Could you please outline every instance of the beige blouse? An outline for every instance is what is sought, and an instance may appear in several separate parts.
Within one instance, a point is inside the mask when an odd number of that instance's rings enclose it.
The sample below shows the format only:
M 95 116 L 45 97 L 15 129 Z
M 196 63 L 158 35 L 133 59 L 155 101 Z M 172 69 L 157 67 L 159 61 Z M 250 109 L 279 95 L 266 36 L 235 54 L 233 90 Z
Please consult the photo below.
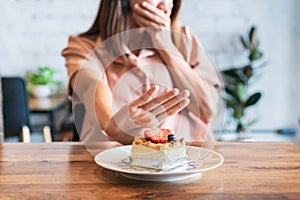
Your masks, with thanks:
M 126 72 L 120 77 L 116 78 L 107 68 L 108 63 L 104 62 L 106 55 L 99 48 L 95 50 L 102 42 L 100 37 L 93 40 L 78 36 L 70 36 L 68 46 L 62 51 L 62 55 L 65 57 L 69 80 L 83 67 L 93 69 L 99 74 L 99 79 L 108 85 L 113 95 L 113 100 L 112 105 L 116 113 L 120 108 L 140 95 L 154 83 L 160 86 L 160 93 L 176 87 L 176 83 L 173 81 L 168 69 L 159 55 L 155 50 L 146 48 L 142 49 L 136 57 L 136 64 L 130 68 L 126 69 Z M 188 27 L 183 27 L 183 32 L 186 36 L 181 41 L 179 49 L 185 59 L 195 71 L 195 73 L 200 73 L 204 77 L 208 84 L 212 85 L 216 88 L 220 87 L 220 80 L 217 72 L 204 50 Z M 178 138 L 185 138 L 186 141 L 205 141 L 212 140 L 210 128 L 210 124 L 206 124 L 191 112 L 186 109 L 166 120 L 161 126 L 163 128 L 171 128 L 175 130 Z M 97 122 L 95 115 L 95 110 L 90 101 L 93 96 L 87 92 L 79 95 L 73 94 L 73 88 L 69 87 L 69 94 L 73 96 L 73 103 L 84 103 L 86 109 L 81 136 L 81 141 L 101 141 L 109 139 Z M 133 135 L 143 135 L 143 129 L 136 129 Z

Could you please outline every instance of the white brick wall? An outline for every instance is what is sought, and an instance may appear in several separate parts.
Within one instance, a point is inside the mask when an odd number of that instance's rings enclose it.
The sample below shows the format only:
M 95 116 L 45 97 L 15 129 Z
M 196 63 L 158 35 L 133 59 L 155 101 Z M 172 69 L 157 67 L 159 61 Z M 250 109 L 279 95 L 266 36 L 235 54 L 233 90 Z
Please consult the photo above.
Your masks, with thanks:
M 300 46 L 300 15 L 297 11 L 300 7 L 300 0 L 294 0 L 183 0 L 182 23 L 190 26 L 194 31 L 220 70 L 233 65 L 238 65 L 245 62 L 245 55 L 242 51 L 242 47 L 238 40 L 239 34 L 246 33 L 251 24 L 257 25 L 261 42 L 261 46 L 269 63 L 268 67 L 264 69 L 262 79 L 254 86 L 258 89 L 262 90 L 264 95 L 255 112 L 259 115 L 260 121 L 255 128 L 270 129 L 295 126 L 297 119 L 300 115 L 300 95 L 297 91 L 300 84 L 299 78 L 300 72 L 299 66 L 300 60 L 299 56 Z M 60 56 L 61 50 L 66 46 L 68 35 L 76 34 L 85 30 L 91 25 L 98 9 L 99 1 L 95 0 L 20 0 L 6 0 L 0 2 L 0 66 L 3 75 L 23 75 L 28 70 L 40 65 L 49 65 L 59 72 L 59 78 L 66 80 L 67 78 L 64 66 L 64 59 Z

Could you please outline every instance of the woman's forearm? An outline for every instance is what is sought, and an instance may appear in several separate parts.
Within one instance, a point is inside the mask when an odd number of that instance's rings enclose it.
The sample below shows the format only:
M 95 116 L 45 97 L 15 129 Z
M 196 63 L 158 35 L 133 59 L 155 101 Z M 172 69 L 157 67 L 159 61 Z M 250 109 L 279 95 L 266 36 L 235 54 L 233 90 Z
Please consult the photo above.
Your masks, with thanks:
M 108 135 L 109 139 L 119 142 L 123 144 L 129 144 L 133 141 L 133 137 L 129 135 L 124 132 L 118 127 L 116 123 L 113 115 L 112 102 L 112 95 L 110 89 L 106 84 L 99 80 L 98 75 L 94 71 L 88 70 L 80 70 L 71 80 L 71 84 L 74 91 L 84 104 L 85 105 L 86 113 L 91 121 L 91 123 L 97 123 L 101 128 Z
M 121 130 L 116 122 L 116 121 L 115 117 L 113 113 L 112 104 L 113 101 L 110 89 L 107 85 L 100 81 L 99 82 L 97 86 L 95 98 L 95 110 L 97 118 L 98 123 L 101 127 L 103 131 L 104 130 L 111 140 L 117 141 L 123 144 L 131 144 L 134 138 L 128 134 L 126 134 L 122 129 Z

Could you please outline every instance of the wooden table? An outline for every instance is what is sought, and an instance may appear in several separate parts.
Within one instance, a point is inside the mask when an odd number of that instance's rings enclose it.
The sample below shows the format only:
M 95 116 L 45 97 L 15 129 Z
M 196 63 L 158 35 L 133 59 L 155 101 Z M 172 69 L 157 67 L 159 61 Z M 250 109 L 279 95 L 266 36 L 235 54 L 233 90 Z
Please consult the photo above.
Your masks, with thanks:
M 201 180 L 195 180 L 166 183 L 136 181 L 126 178 L 115 172 L 104 169 L 96 164 L 90 154 L 81 143 L 30 143 L 0 144 L 0 199 L 170 199 L 174 200 L 193 199 L 289 199 L 300 199 L 300 147 L 296 146 L 291 143 L 259 143 L 219 142 L 214 149 L 225 157 L 225 163 L 219 168 L 203 173 Z M 115 143 L 100 143 L 93 146 L 95 152 L 115 146 Z

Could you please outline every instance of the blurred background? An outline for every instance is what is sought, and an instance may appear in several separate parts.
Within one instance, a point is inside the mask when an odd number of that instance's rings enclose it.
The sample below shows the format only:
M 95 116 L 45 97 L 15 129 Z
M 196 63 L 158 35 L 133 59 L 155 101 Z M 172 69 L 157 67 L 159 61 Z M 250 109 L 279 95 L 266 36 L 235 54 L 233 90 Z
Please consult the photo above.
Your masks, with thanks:
M 240 41 L 240 36 L 248 33 L 252 25 L 256 26 L 263 57 L 268 63 L 260 72 L 260 78 L 251 86 L 251 90 L 262 92 L 262 97 L 258 103 L 250 109 L 251 115 L 260 120 L 251 129 L 266 131 L 275 131 L 279 129 L 292 130 L 297 130 L 300 116 L 300 93 L 297 89 L 300 85 L 300 55 L 300 12 L 300 0 L 184 0 L 181 15 L 181 23 L 190 27 L 215 63 L 218 70 L 222 70 L 237 66 L 244 65 L 247 61 L 245 50 Z M 89 29 L 98 11 L 99 0 L 13 0 L 0 1 L 0 64 L 2 76 L 25 76 L 26 72 L 34 70 L 39 66 L 49 66 L 55 70 L 55 79 L 61 81 L 63 88 L 67 82 L 67 75 L 61 51 L 67 44 L 69 35 L 75 35 Z M 39 120 L 39 117 L 31 120 Z

